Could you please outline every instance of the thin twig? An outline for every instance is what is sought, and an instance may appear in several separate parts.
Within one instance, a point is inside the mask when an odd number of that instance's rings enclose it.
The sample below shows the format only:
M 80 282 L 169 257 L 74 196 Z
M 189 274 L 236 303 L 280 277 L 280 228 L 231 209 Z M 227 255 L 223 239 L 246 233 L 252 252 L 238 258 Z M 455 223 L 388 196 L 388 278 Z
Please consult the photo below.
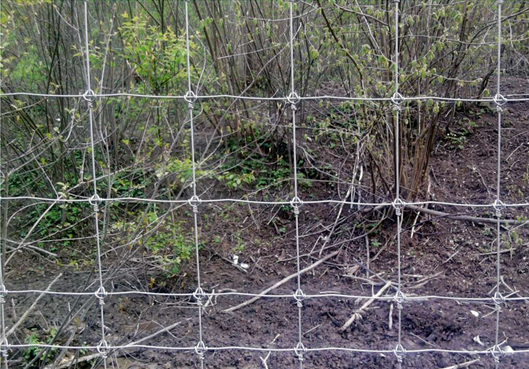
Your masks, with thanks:
M 373 297 L 365 302 L 359 309 L 355 311 L 349 319 L 340 329 L 342 331 L 346 330 L 354 321 L 360 317 L 361 317 L 361 313 L 375 301 L 375 298 L 380 297 L 386 289 L 387 289 L 392 285 L 392 281 L 388 281 Z
M 261 292 L 259 295 L 252 298 L 240 304 L 221 311 L 225 313 L 230 313 L 235 311 L 241 308 L 249 305 L 260 299 L 271 291 L 275 289 L 284 284 L 292 279 L 297 277 L 298 273 L 292 274 Z M 324 262 L 334 257 L 340 253 L 341 249 L 331 253 L 309 266 L 299 271 L 300 275 L 309 271 L 313 269 Z
M 471 216 L 450 214 L 451 213 L 446 213 L 413 205 L 405 204 L 405 207 L 410 209 L 416 211 L 432 215 L 439 217 L 443 217 L 455 220 L 467 221 L 476 223 L 497 224 L 498 220 L 497 218 L 487 218 Z M 500 224 L 520 224 L 525 222 L 513 219 L 500 219 Z
M 38 296 L 33 303 L 25 312 L 20 318 L 10 329 L 6 334 L 6 337 L 8 337 L 16 331 L 16 330 L 35 308 L 42 297 L 44 297 L 46 294 L 51 288 L 58 280 L 58 279 L 62 277 L 62 273 L 60 273 L 48 286 L 45 291 Z
M 480 358 L 479 358 L 466 362 L 450 366 L 442 368 L 440 369 L 457 369 L 466 368 L 475 363 L 480 361 Z

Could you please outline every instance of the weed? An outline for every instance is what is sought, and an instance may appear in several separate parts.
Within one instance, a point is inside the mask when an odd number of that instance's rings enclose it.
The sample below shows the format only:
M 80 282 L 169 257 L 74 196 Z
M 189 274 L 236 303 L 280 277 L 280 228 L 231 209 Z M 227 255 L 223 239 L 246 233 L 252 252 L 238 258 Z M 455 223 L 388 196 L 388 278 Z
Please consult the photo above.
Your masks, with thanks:
M 241 236 L 240 232 L 236 232 L 232 237 L 233 242 L 234 240 L 235 245 L 232 249 L 233 253 L 236 254 L 240 254 L 244 252 L 245 248 L 245 244 Z
M 57 349 L 55 348 L 48 349 L 40 347 L 31 346 L 23 351 L 23 355 L 24 361 L 28 364 L 40 355 L 39 359 L 35 360 L 28 368 L 37 368 L 41 367 L 41 364 L 54 359 L 57 354 Z M 24 341 L 26 344 L 35 345 L 50 344 L 53 340 L 57 334 L 57 329 L 53 328 L 49 330 L 45 331 L 41 331 L 37 332 L 35 327 L 31 334 L 26 337 Z M 41 354 L 44 349 L 45 352 Z
M 465 146 L 468 140 L 467 136 L 471 133 L 465 128 L 464 128 L 457 132 L 451 132 L 447 133 L 446 138 L 448 140 L 450 149 L 457 149 L 462 150 Z
M 130 240 L 137 236 L 135 233 L 140 223 L 145 228 L 149 228 L 153 231 L 147 233 L 145 237 L 140 238 L 138 244 L 145 247 L 152 255 L 155 260 L 157 265 L 166 272 L 168 277 L 171 277 L 179 274 L 183 263 L 189 260 L 195 247 L 194 242 L 186 222 L 182 220 L 175 220 L 169 214 L 159 215 L 156 207 L 144 215 L 143 212 L 138 212 L 134 221 L 125 223 L 122 221 L 118 221 L 112 224 L 112 229 L 124 231 L 127 233 Z

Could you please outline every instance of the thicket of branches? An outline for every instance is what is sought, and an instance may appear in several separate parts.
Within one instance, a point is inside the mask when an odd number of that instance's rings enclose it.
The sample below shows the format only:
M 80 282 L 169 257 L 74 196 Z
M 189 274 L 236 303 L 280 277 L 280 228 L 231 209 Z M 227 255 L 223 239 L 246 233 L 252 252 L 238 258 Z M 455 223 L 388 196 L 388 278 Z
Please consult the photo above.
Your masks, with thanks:
M 254 101 L 219 98 L 200 101 L 197 110 L 197 149 L 199 184 L 202 197 L 223 197 L 290 198 L 293 159 L 299 163 L 300 179 L 307 196 L 313 189 L 326 187 L 333 198 L 343 198 L 353 183 L 357 196 L 374 200 L 391 199 L 395 181 L 393 169 L 394 116 L 388 103 L 333 101 L 304 101 L 299 108 L 300 126 L 298 158 L 291 157 L 290 109 L 281 101 Z M 296 1 L 295 6 L 295 77 L 298 94 L 303 96 L 390 97 L 394 91 L 394 6 L 391 0 Z M 192 81 L 198 95 L 228 94 L 246 96 L 283 97 L 289 94 L 288 0 L 215 1 L 189 1 L 192 27 L 191 44 Z M 496 1 L 421 0 L 400 2 L 400 92 L 405 96 L 476 97 L 494 95 L 496 88 L 489 86 L 496 72 Z M 190 197 L 191 162 L 186 105 L 182 100 L 114 97 L 95 101 L 98 185 L 101 193 L 109 197 L 128 196 L 177 199 Z M 182 1 L 89 1 L 89 32 L 93 90 L 99 94 L 122 92 L 161 95 L 183 95 L 186 91 L 186 56 Z M 13 196 L 90 197 L 90 157 L 86 105 L 82 98 L 47 98 L 28 96 L 2 96 L 2 194 Z M 84 25 L 79 1 L 4 0 L 1 8 L 2 46 L 2 92 L 36 92 L 54 94 L 83 94 L 86 86 L 82 29 Z M 420 196 L 435 138 L 459 129 L 457 116 L 468 108 L 463 104 L 449 104 L 427 101 L 405 104 L 399 151 L 404 195 L 408 200 Z M 77 225 L 90 210 L 85 204 L 52 205 L 36 204 L 24 212 L 22 224 L 10 223 L 25 241 L 54 234 L 72 237 L 89 233 Z M 504 5 L 504 36 L 502 54 L 506 75 L 525 75 L 529 69 L 529 14 L 527 1 L 507 1 Z M 122 227 L 132 222 L 165 224 L 151 206 L 120 206 L 113 221 Z

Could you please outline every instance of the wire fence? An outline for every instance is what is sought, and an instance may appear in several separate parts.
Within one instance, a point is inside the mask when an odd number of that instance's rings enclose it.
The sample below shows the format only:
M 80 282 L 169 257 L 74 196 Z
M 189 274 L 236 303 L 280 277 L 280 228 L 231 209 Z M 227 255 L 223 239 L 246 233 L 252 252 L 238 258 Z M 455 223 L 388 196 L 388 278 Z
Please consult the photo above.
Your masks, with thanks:
M 170 96 L 129 93 L 125 92 L 102 94 L 95 93 L 91 88 L 90 45 L 88 26 L 88 2 L 84 0 L 84 47 L 86 90 L 83 94 L 47 94 L 20 92 L 2 93 L 2 96 L 33 96 L 45 98 L 76 98 L 85 100 L 90 131 L 91 163 L 93 194 L 90 198 L 51 198 L 27 196 L 2 197 L 0 201 L 32 200 L 56 204 L 71 203 L 88 203 L 92 206 L 97 259 L 98 287 L 96 292 L 66 292 L 47 290 L 7 290 L 4 281 L 4 259 L 0 265 L 0 319 L 2 336 L 0 346 L 4 368 L 9 368 L 9 350 L 33 347 L 74 350 L 93 350 L 99 354 L 106 369 L 109 354 L 114 351 L 135 348 L 193 352 L 198 356 L 202 369 L 207 361 L 206 353 L 233 350 L 293 353 L 299 360 L 299 368 L 303 367 L 307 353 L 328 351 L 379 354 L 393 354 L 400 368 L 408 355 L 428 353 L 441 353 L 479 355 L 491 355 L 499 369 L 504 354 L 500 343 L 501 311 L 506 302 L 529 301 L 529 297 L 502 295 L 501 287 L 502 270 L 501 266 L 502 216 L 506 208 L 529 207 L 529 202 L 503 203 L 501 196 L 502 111 L 508 103 L 529 101 L 529 95 L 502 95 L 501 81 L 502 9 L 503 0 L 497 0 L 497 75 L 495 96 L 488 98 L 452 98 L 433 96 L 402 96 L 399 91 L 399 12 L 400 0 L 393 0 L 394 12 L 394 94 L 389 97 L 355 97 L 324 95 L 318 96 L 298 96 L 295 80 L 294 45 L 296 36 L 294 6 L 295 0 L 289 0 L 289 11 L 290 92 L 288 96 L 272 97 L 237 95 L 200 95 L 194 89 L 191 78 L 190 47 L 190 31 L 188 1 L 185 2 L 187 93 L 181 96 Z M 197 191 L 197 167 L 194 118 L 197 103 L 203 100 L 228 99 L 285 102 L 290 108 L 293 156 L 297 157 L 297 144 L 296 109 L 302 101 L 333 100 L 371 102 L 388 102 L 392 104 L 396 123 L 394 145 L 396 154 L 400 151 L 399 132 L 401 124 L 401 110 L 406 102 L 431 100 L 445 102 L 491 103 L 497 108 L 497 158 L 496 199 L 493 203 L 485 204 L 438 201 L 405 202 L 401 197 L 400 182 L 396 181 L 394 200 L 390 202 L 371 202 L 326 199 L 322 200 L 307 200 L 299 198 L 297 162 L 293 159 L 293 198 L 280 201 L 271 201 L 242 198 L 201 199 Z M 192 195 L 188 200 L 174 199 L 148 199 L 136 197 L 120 197 L 106 198 L 99 195 L 96 168 L 94 126 L 94 103 L 96 99 L 106 99 L 113 97 L 138 97 L 150 99 L 170 99 L 186 101 L 190 128 L 190 139 L 192 162 Z M 373 207 L 392 207 L 397 217 L 397 274 L 396 293 L 391 296 L 370 296 L 334 293 L 306 294 L 304 290 L 300 262 L 300 208 L 305 205 L 324 203 Z M 297 288 L 290 294 L 269 294 L 242 292 L 209 292 L 202 289 L 199 251 L 200 239 L 198 221 L 199 213 L 205 204 L 233 203 L 289 206 L 294 214 L 297 276 L 296 281 Z M 496 217 L 496 284 L 493 297 L 474 297 L 431 295 L 407 296 L 402 289 L 402 261 L 401 238 L 403 219 L 407 207 L 420 205 L 442 205 L 454 207 L 480 208 L 491 209 Z M 192 211 L 196 266 L 196 290 L 192 293 L 169 293 L 131 290 L 123 291 L 106 291 L 102 265 L 102 249 L 100 231 L 100 218 L 101 206 L 108 202 L 127 202 L 160 203 L 187 205 Z M 5 304 L 8 296 L 34 294 L 58 296 L 94 296 L 99 302 L 99 316 L 101 328 L 100 344 L 78 346 L 47 344 L 15 344 L 8 342 L 6 333 Z M 215 296 L 259 297 L 274 299 L 293 299 L 297 307 L 297 343 L 295 347 L 283 348 L 234 346 L 217 347 L 208 345 L 202 322 L 205 302 Z M 310 347 L 303 340 L 303 308 L 307 299 L 326 299 L 332 297 L 365 300 L 389 301 L 396 304 L 398 311 L 397 325 L 398 335 L 393 349 L 363 349 L 344 347 Z M 109 342 L 105 329 L 105 300 L 111 296 L 129 296 L 134 295 L 194 298 L 197 306 L 198 330 L 195 344 L 187 346 L 161 346 L 146 344 L 134 344 L 117 345 Z M 492 303 L 495 308 L 494 346 L 489 349 L 477 350 L 428 348 L 424 349 L 410 349 L 403 346 L 403 313 L 407 304 L 430 300 L 447 300 L 461 302 Z M 395 178 L 400 178 L 398 153 L 395 157 Z M 509 350 L 508 355 L 529 353 L 529 349 Z

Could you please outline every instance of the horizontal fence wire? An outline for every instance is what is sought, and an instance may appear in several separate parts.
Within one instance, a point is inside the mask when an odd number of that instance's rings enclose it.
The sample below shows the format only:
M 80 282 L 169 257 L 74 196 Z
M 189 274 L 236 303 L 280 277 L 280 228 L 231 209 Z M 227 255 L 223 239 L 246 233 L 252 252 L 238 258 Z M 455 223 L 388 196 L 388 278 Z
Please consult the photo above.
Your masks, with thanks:
M 497 103 L 493 97 L 473 98 L 458 98 L 435 96 L 401 96 L 400 98 L 403 102 L 408 101 L 427 101 L 473 103 Z M 317 96 L 298 96 L 300 101 L 340 100 L 345 101 L 372 102 L 392 102 L 393 97 L 354 97 L 330 95 L 321 95 Z M 225 99 L 240 100 L 263 101 L 281 101 L 288 102 L 289 96 L 281 97 L 268 97 L 222 94 L 220 95 L 196 95 L 193 99 L 200 100 L 212 100 Z M 99 99 L 121 97 L 131 97 L 151 99 L 180 100 L 186 101 L 187 97 L 184 95 L 156 95 L 129 93 L 111 93 L 103 94 L 93 93 L 93 98 Z M 25 92 L 1 92 L 0 97 L 21 96 L 49 98 L 84 98 L 85 94 L 52 94 Z M 529 102 L 529 97 L 523 97 L 519 95 L 505 95 L 505 102 Z
M 108 350 L 143 349 L 153 349 L 171 351 L 195 351 L 197 346 L 165 346 L 151 345 L 132 344 L 128 345 L 108 345 Z M 475 355 L 490 355 L 493 349 L 481 350 L 444 349 L 429 348 L 431 349 L 407 349 L 405 353 L 414 354 L 443 353 Z M 370 349 L 339 347 L 306 347 L 304 351 L 309 352 L 344 351 L 354 353 L 369 353 L 376 354 L 395 353 L 395 350 L 387 349 Z M 278 348 L 239 346 L 208 346 L 207 351 L 227 351 L 232 350 L 266 352 L 295 352 L 297 348 Z M 83 350 L 98 350 L 98 346 L 74 346 L 43 344 L 10 344 L 10 348 L 20 349 L 33 347 L 40 348 L 60 349 Z M 525 354 L 529 353 L 529 349 L 510 350 L 508 355 Z
M 498 205 L 496 202 L 490 203 L 459 203 L 444 201 L 437 201 L 430 200 L 426 201 L 402 201 L 399 205 L 403 207 L 410 206 L 433 205 L 453 207 L 476 208 L 489 208 L 496 209 Z M 255 200 L 251 199 L 235 198 L 201 199 L 199 204 L 236 203 L 258 205 L 292 205 L 292 200 L 275 201 L 271 200 Z M 29 201 L 52 202 L 59 204 L 64 203 L 89 203 L 93 202 L 93 198 L 53 198 L 33 196 L 19 196 L 17 197 L 8 196 L 4 197 L 0 197 L 0 201 L 21 201 L 25 200 Z M 341 200 L 325 199 L 319 200 L 301 200 L 302 204 L 306 205 L 329 204 L 335 204 L 354 205 L 360 207 L 382 207 L 395 206 L 395 202 L 370 202 Z M 149 203 L 172 204 L 189 204 L 190 199 L 161 199 L 130 197 L 125 197 L 107 198 L 101 197 L 96 200 L 102 202 L 126 202 Z M 529 203 L 502 203 L 502 207 L 510 208 L 523 207 L 529 207 Z
M 407 295 L 405 300 L 414 301 L 443 300 L 465 302 L 485 302 L 494 303 L 494 297 L 477 297 L 455 296 L 431 295 Z M 304 295 L 306 299 L 333 298 L 338 298 L 362 300 L 388 301 L 393 302 L 394 296 L 380 296 L 360 295 L 341 293 L 331 293 L 324 293 L 314 294 L 308 293 Z M 106 291 L 106 296 L 130 296 L 134 295 L 160 297 L 194 297 L 196 293 L 180 293 L 156 292 L 133 290 L 127 290 L 125 291 Z M 93 296 L 99 291 L 91 292 L 87 291 L 81 292 L 59 291 L 47 290 L 29 289 L 27 290 L 6 290 L 6 293 L 15 295 L 38 294 L 54 296 Z M 247 297 L 276 298 L 292 298 L 294 294 L 266 294 L 230 291 L 222 292 L 208 292 L 204 291 L 202 296 L 211 298 L 216 297 L 236 296 Z M 504 302 L 510 302 L 529 301 L 529 297 L 520 296 L 514 297 L 504 297 Z
M 94 207 L 95 233 L 97 248 L 98 291 L 58 291 L 33 289 L 17 290 L 7 290 L 4 284 L 4 259 L 0 264 L 0 302 L 2 333 L 0 344 L 4 367 L 8 366 L 8 349 L 40 348 L 70 350 L 93 350 L 99 353 L 106 369 L 108 355 L 117 350 L 138 349 L 153 349 L 171 351 L 188 351 L 197 353 L 203 368 L 206 352 L 239 351 L 294 353 L 303 367 L 304 353 L 335 352 L 382 354 L 394 354 L 400 367 L 406 354 L 443 353 L 473 355 L 492 355 L 498 368 L 502 355 L 529 354 L 529 349 L 519 349 L 503 352 L 500 347 L 499 336 L 501 304 L 529 301 L 529 297 L 509 295 L 503 297 L 500 290 L 501 272 L 500 254 L 501 248 L 501 210 L 507 208 L 529 207 L 529 202 L 505 203 L 501 201 L 501 112 L 506 103 L 529 102 L 529 94 L 501 95 L 501 64 L 502 0 L 498 0 L 497 23 L 497 94 L 493 97 L 467 98 L 432 96 L 402 96 L 399 92 L 399 0 L 393 0 L 395 5 L 395 49 L 394 95 L 390 97 L 344 96 L 327 95 L 309 96 L 297 96 L 294 82 L 294 40 L 293 21 L 299 17 L 294 15 L 292 4 L 298 0 L 289 0 L 290 17 L 284 19 L 290 21 L 290 94 L 286 96 L 256 96 L 221 94 L 201 95 L 194 92 L 191 82 L 189 40 L 190 35 L 188 3 L 185 1 L 187 77 L 188 92 L 184 95 L 156 95 L 121 92 L 100 94 L 91 90 L 88 26 L 88 5 L 84 0 L 84 23 L 85 41 L 84 50 L 87 91 L 79 94 L 60 94 L 21 92 L 1 92 L 0 97 L 76 98 L 86 100 L 91 132 L 90 143 L 92 154 L 93 196 L 89 198 L 50 198 L 34 196 L 10 196 L 0 197 L 0 201 L 34 201 L 60 204 L 69 203 L 89 203 Z M 293 154 L 296 158 L 296 106 L 303 101 L 316 101 L 329 100 L 363 102 L 390 102 L 394 106 L 396 119 L 395 129 L 396 177 L 399 178 L 399 110 L 405 102 L 435 101 L 450 103 L 488 103 L 496 105 L 498 118 L 497 189 L 495 201 L 491 203 L 460 203 L 445 201 L 420 201 L 406 202 L 400 198 L 398 179 L 394 201 L 368 202 L 325 199 L 321 200 L 302 200 L 298 198 L 297 185 L 297 167 L 294 159 L 293 171 L 294 199 L 272 201 L 242 198 L 201 199 L 197 190 L 197 162 L 195 158 L 194 130 L 193 121 L 195 104 L 203 100 L 214 100 L 223 99 L 284 102 L 292 107 Z M 193 178 L 192 182 L 193 196 L 189 199 L 162 199 L 131 197 L 104 198 L 98 195 L 97 182 L 106 177 L 96 177 L 92 108 L 96 99 L 120 98 L 118 97 L 176 100 L 182 100 L 188 104 L 188 113 L 191 126 L 190 134 Z M 360 207 L 394 207 L 397 215 L 398 261 L 398 282 L 395 295 L 383 296 L 355 295 L 337 292 L 321 293 L 304 293 L 301 288 L 299 238 L 299 206 L 316 204 L 353 205 Z M 289 294 L 271 294 L 230 291 L 226 292 L 202 291 L 200 277 L 198 214 L 198 204 L 235 203 L 257 205 L 291 206 L 295 215 L 296 229 L 296 242 L 297 290 Z M 408 207 L 426 205 L 488 209 L 494 210 L 497 230 L 496 270 L 498 272 L 494 297 L 479 297 L 403 294 L 401 278 L 401 257 L 400 240 L 403 212 Z M 109 202 L 130 202 L 189 205 L 193 210 L 194 241 L 196 254 L 197 290 L 191 293 L 171 293 L 134 290 L 118 291 L 114 290 L 106 291 L 101 261 L 102 247 L 99 231 L 98 217 L 100 204 Z M 100 303 L 101 340 L 98 345 L 15 344 L 7 342 L 5 319 L 5 298 L 9 295 L 24 295 L 28 294 L 60 296 L 95 297 Z M 298 304 L 298 342 L 296 347 L 275 348 L 242 346 L 207 346 L 202 326 L 202 320 L 204 299 L 231 297 L 255 297 L 271 299 L 291 299 Z M 398 341 L 394 349 L 382 349 L 335 347 L 307 347 L 302 341 L 302 306 L 307 299 L 328 299 L 330 298 L 369 300 L 398 303 Z M 166 346 L 135 344 L 115 345 L 106 341 L 104 318 L 104 300 L 113 296 L 139 296 L 187 298 L 196 300 L 199 324 L 196 345 L 188 346 Z M 401 313 L 406 303 L 434 300 L 455 301 L 459 303 L 477 303 L 494 304 L 496 312 L 495 346 L 484 350 L 444 349 L 433 348 L 421 349 L 407 349 L 402 346 L 402 320 Z

